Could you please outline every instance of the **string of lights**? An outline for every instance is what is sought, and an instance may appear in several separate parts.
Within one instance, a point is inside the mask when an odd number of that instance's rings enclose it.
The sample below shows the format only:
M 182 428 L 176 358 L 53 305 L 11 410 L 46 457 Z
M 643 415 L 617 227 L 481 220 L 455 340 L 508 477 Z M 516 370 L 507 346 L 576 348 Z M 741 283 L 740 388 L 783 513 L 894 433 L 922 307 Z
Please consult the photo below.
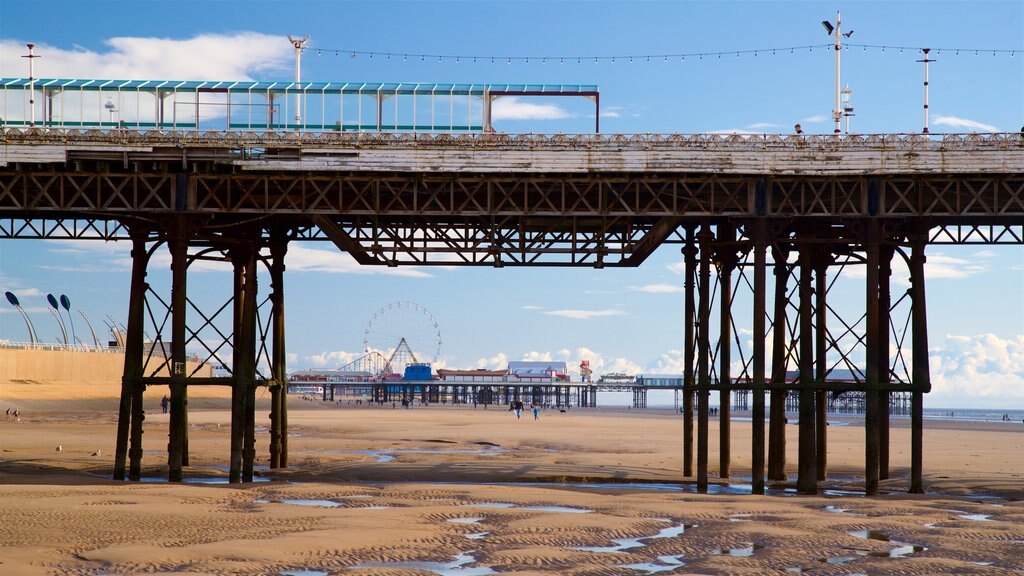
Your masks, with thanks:
M 541 56 L 440 54 L 410 53 L 340 49 L 332 48 L 304 47 L 302 51 L 320 56 L 325 55 L 341 56 L 346 55 L 351 59 L 362 58 L 404 62 L 413 61 L 435 61 L 439 63 L 473 63 L 540 64 L 593 63 L 597 64 L 671 62 L 701 61 L 705 59 L 713 59 L 784 55 L 833 49 L 832 43 L 741 50 L 676 53 L 670 54 L 610 55 L 553 55 Z M 931 48 L 931 54 L 973 55 L 1012 56 L 1023 50 L 1012 49 L 960 48 Z M 923 53 L 923 48 L 905 46 L 862 44 L 842 44 L 844 49 L 858 48 L 865 52 L 871 51 L 919 54 Z

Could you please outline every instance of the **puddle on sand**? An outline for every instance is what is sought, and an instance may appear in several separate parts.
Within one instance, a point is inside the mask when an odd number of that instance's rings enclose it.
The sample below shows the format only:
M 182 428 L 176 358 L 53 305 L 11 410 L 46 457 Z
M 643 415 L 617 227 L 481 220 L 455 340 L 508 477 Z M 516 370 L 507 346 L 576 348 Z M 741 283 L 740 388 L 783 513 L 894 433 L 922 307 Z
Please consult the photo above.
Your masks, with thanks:
M 661 572 L 672 571 L 686 563 L 680 560 L 683 555 L 674 555 L 670 556 L 658 556 L 658 563 L 645 563 L 629 564 L 622 567 L 640 571 L 648 574 L 656 574 Z
M 594 512 L 590 509 L 562 506 L 525 506 L 521 509 L 527 510 L 553 512 L 574 513 L 582 514 Z
M 479 532 L 481 533 L 466 534 L 465 537 L 472 540 L 481 540 L 485 538 L 490 532 Z
M 860 555 L 865 556 L 888 558 L 904 558 L 912 554 L 928 550 L 923 546 L 915 545 L 891 540 L 889 536 L 882 531 L 874 530 L 859 530 L 847 532 L 851 535 L 860 538 L 892 543 L 898 547 L 885 551 L 858 552 Z
M 377 568 L 385 568 L 415 570 L 431 572 L 440 576 L 484 576 L 496 573 L 489 567 L 466 567 L 475 562 L 475 558 L 468 552 L 458 554 L 452 562 L 392 562 L 372 563 L 349 566 L 354 569 Z
M 633 538 L 629 538 L 611 539 L 616 543 L 614 546 L 598 547 L 573 547 L 576 550 L 605 553 L 615 553 L 634 548 L 647 546 L 641 541 L 648 540 L 675 537 L 684 533 L 688 529 L 696 528 L 696 525 L 681 524 L 662 529 L 656 535 Z
M 727 555 L 733 557 L 749 557 L 753 556 L 755 551 L 765 548 L 763 545 L 751 544 L 751 546 L 727 549 L 715 549 L 711 551 L 711 555 Z
M 330 508 L 337 507 L 342 507 L 341 503 L 328 500 L 306 499 L 280 499 L 280 503 L 295 505 L 321 507 L 326 507 Z
M 281 573 L 281 576 L 328 576 L 329 573 L 325 571 L 313 570 L 290 570 Z
M 229 484 L 229 478 L 225 477 L 185 477 L 181 482 L 188 484 L 208 484 L 212 485 Z M 160 477 L 142 477 L 139 481 L 147 483 L 170 483 L 166 478 Z M 269 482 L 271 478 L 261 477 L 254 477 L 252 483 Z
M 376 458 L 378 463 L 384 463 L 396 461 L 396 455 L 403 454 L 473 454 L 481 456 L 493 456 L 507 452 L 506 448 L 494 446 L 486 446 L 479 449 L 398 449 L 366 450 L 338 451 L 338 453 L 367 455 Z
M 961 514 L 960 517 L 963 518 L 974 521 L 992 521 L 990 515 L 982 514 Z

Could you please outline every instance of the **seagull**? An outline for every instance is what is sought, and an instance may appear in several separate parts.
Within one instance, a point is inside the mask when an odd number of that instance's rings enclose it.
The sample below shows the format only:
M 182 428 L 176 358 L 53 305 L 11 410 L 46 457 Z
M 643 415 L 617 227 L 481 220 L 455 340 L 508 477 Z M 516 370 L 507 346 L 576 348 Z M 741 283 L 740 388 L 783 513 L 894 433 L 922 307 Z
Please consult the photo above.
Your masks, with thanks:
M 60 445 L 59 444 L 56 448 L 56 452 L 60 453 L 61 451 L 62 453 L 62 446 Z
M 845 33 L 842 33 L 843 36 L 847 38 L 849 38 L 853 35 L 854 31 L 854 30 L 851 29 L 851 30 Z
M 97 450 L 91 454 L 91 456 L 96 457 L 101 456 L 101 450 Z

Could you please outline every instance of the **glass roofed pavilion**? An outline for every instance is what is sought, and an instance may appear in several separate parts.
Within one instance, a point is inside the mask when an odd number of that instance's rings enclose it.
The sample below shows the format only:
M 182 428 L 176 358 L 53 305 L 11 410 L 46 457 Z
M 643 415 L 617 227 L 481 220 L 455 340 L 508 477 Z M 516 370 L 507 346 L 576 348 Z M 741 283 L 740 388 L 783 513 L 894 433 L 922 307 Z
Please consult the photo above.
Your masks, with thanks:
M 317 82 L 189 81 L 0 78 L 0 123 L 5 126 L 28 126 L 74 128 L 257 130 L 490 132 L 494 99 L 512 96 L 573 96 L 589 98 L 595 106 L 595 131 L 599 131 L 599 94 L 597 85 L 373 83 Z

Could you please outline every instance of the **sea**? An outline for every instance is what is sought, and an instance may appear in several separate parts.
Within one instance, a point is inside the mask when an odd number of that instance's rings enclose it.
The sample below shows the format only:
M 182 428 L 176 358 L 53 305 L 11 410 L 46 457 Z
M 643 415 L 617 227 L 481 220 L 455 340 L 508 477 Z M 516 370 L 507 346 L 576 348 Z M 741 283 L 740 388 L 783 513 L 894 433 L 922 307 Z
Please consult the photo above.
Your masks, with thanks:
M 1010 422 L 1024 424 L 1024 409 L 976 408 L 965 409 L 953 408 L 926 408 L 924 410 L 924 419 L 961 421 L 968 422 L 1002 422 L 1006 415 Z M 632 392 L 598 392 L 597 407 L 620 408 L 632 406 Z M 653 409 L 678 409 L 671 391 L 650 391 L 648 395 L 647 407 Z M 893 419 L 905 418 L 909 419 L 910 415 L 891 415 Z M 712 401 L 713 408 L 717 400 L 717 394 L 712 394 Z M 855 414 L 847 415 L 853 418 L 859 417 Z

